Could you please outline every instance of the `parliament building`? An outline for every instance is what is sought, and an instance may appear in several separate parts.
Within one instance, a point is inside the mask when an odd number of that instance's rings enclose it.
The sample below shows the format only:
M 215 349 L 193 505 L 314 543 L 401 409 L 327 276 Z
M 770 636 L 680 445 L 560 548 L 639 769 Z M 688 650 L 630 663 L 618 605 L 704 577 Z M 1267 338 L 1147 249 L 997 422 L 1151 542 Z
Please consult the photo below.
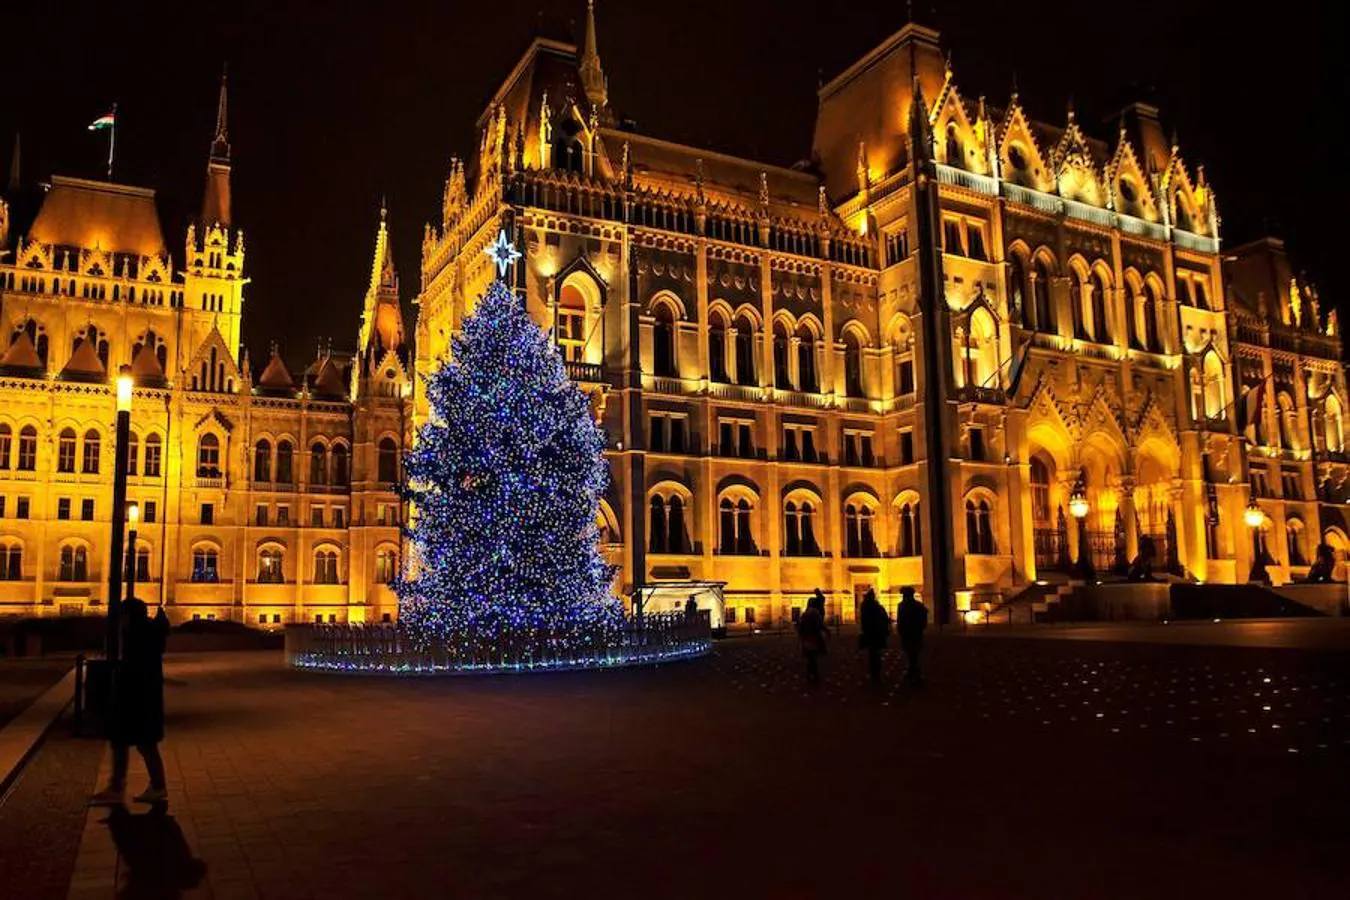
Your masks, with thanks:
M 420 385 L 497 272 L 485 250 L 504 231 L 523 255 L 507 276 L 537 321 L 549 331 L 610 436 L 611 490 L 601 510 L 603 539 L 625 597 L 644 584 L 722 583 L 730 626 L 769 626 L 791 618 L 817 586 L 843 621 L 870 587 L 891 607 L 901 586 L 948 585 L 938 616 L 1028 602 L 1072 579 L 1110 579 L 1150 552 L 1159 576 L 1212 583 L 1244 583 L 1258 558 L 1276 584 L 1304 578 L 1321 544 L 1332 547 L 1342 576 L 1349 547 L 1345 384 L 1337 319 L 1293 270 L 1278 239 L 1225 248 L 1214 190 L 1144 103 L 1125 108 L 1107 133 L 1091 133 L 1069 112 L 1058 125 L 1029 119 L 1014 92 L 1002 106 L 964 93 L 933 29 L 910 23 L 821 88 L 810 160 L 788 169 L 639 134 L 611 108 L 591 7 L 581 47 L 540 37 L 510 71 L 478 120 L 476 152 L 450 164 L 438 220 L 424 228 L 414 333 L 406 339 L 386 227 L 381 220 L 356 355 L 324 354 L 296 378 L 276 354 L 256 368 L 238 341 L 245 283 L 243 235 L 231 220 L 224 92 L 200 219 L 188 229 L 177 262 L 165 243 L 150 190 L 54 177 L 31 224 L 0 205 L 0 304 L 5 332 L 0 378 L 0 614 L 85 612 L 103 602 L 112 484 L 113 371 L 130 364 L 136 377 L 130 495 L 146 510 L 135 552 L 140 596 L 164 600 L 175 619 L 219 617 L 268 626 L 297 621 L 380 621 L 397 615 L 388 582 L 402 562 L 398 460 L 427 411 Z

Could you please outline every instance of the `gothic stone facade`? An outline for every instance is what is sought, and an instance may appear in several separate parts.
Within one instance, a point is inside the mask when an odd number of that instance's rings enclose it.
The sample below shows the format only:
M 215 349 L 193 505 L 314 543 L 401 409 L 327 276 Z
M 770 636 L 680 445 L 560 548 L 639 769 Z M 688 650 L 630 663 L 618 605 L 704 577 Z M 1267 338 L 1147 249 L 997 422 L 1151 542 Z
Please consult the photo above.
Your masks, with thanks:
M 400 560 L 400 502 L 393 490 L 399 455 L 410 434 L 410 382 L 404 368 L 396 282 L 381 221 L 358 356 L 350 360 L 323 353 L 297 383 L 275 353 L 257 378 L 239 344 L 246 281 L 244 235 L 230 223 L 229 156 L 222 85 L 220 115 L 210 157 L 202 215 L 186 232 L 180 264 L 170 254 L 150 190 L 62 177 L 53 178 L 31 223 L 21 226 L 13 206 L 0 202 L 0 313 L 6 350 L 0 360 L 0 615 L 96 614 L 105 605 L 113 480 L 115 402 L 113 376 L 129 365 L 136 382 L 132 408 L 128 498 L 143 510 L 136 543 L 137 597 L 164 604 L 172 619 L 231 619 L 269 628 L 293 621 L 377 621 L 397 614 L 388 584 Z
M 867 587 L 892 603 L 900 586 L 931 583 L 934 565 L 948 565 L 957 610 L 994 607 L 1039 581 L 1060 579 L 1081 548 L 1104 574 L 1152 539 L 1159 562 L 1204 581 L 1245 581 L 1256 544 L 1243 519 L 1252 496 L 1267 516 L 1258 536 L 1277 582 L 1300 577 L 1322 539 L 1345 555 L 1343 414 L 1346 397 L 1335 318 L 1320 316 L 1313 292 L 1292 277 L 1277 241 L 1241 248 L 1225 274 L 1214 191 L 1163 136 L 1155 108 L 1130 106 L 1109 142 L 1087 135 L 1071 114 L 1058 127 L 1028 119 L 1015 93 L 1003 109 L 964 97 L 931 29 L 909 25 L 821 89 L 812 165 L 787 170 L 631 133 L 611 113 L 591 16 L 583 48 L 536 40 L 485 109 L 477 157 L 451 163 L 440 222 L 425 229 L 416 367 L 429 372 L 494 272 L 482 249 L 505 227 L 525 256 L 512 275 L 529 308 L 552 332 L 610 434 L 613 487 L 601 517 L 625 594 L 639 584 L 690 579 L 725 582 L 731 622 L 765 624 L 789 616 L 819 586 L 845 621 Z M 939 465 L 945 505 L 934 503 L 928 466 Z M 1080 528 L 1070 514 L 1074 493 L 1088 505 Z M 949 546 L 949 563 L 924 549 Z

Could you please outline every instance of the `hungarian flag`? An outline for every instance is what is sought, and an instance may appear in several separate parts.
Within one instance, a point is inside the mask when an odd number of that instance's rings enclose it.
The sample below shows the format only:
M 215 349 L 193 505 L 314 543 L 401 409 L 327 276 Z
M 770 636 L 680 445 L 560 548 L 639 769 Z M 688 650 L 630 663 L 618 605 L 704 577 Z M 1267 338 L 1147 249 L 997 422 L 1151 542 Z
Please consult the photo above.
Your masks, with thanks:
M 93 121 L 88 127 L 88 131 L 98 131 L 114 127 L 115 123 L 115 111 L 110 111 Z
M 1264 379 L 1257 384 L 1248 389 L 1244 397 L 1244 401 L 1240 411 L 1239 432 L 1244 431 L 1250 426 L 1258 422 L 1261 416 L 1268 379 Z

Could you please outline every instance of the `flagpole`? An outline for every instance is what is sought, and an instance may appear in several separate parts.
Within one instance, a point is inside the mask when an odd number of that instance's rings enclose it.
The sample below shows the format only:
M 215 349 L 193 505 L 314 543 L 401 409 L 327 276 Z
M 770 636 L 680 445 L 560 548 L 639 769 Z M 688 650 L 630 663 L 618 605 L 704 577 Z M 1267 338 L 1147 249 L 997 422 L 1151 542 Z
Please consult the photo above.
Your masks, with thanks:
M 107 163 L 107 180 L 111 183 L 113 175 L 113 167 L 115 143 L 116 121 L 117 104 L 115 102 L 112 107 L 112 122 L 110 129 L 109 151 Z

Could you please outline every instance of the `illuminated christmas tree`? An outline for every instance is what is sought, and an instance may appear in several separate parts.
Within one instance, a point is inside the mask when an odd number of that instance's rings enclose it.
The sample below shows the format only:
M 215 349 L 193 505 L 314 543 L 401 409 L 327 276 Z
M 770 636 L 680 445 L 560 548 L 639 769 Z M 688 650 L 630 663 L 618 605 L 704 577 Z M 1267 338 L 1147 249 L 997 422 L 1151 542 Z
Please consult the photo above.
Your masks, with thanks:
M 431 414 L 407 458 L 405 492 L 415 511 L 410 534 L 416 560 L 408 580 L 397 583 L 401 620 L 417 638 L 450 638 L 461 634 L 506 635 L 514 632 L 589 633 L 618 624 L 623 611 L 610 589 L 615 570 L 601 557 L 596 513 L 608 482 L 604 433 L 594 419 L 588 398 L 566 375 L 560 354 L 502 281 L 493 283 L 453 343 L 451 358 L 426 382 Z M 502 236 L 498 243 L 498 263 L 504 271 L 517 254 Z

